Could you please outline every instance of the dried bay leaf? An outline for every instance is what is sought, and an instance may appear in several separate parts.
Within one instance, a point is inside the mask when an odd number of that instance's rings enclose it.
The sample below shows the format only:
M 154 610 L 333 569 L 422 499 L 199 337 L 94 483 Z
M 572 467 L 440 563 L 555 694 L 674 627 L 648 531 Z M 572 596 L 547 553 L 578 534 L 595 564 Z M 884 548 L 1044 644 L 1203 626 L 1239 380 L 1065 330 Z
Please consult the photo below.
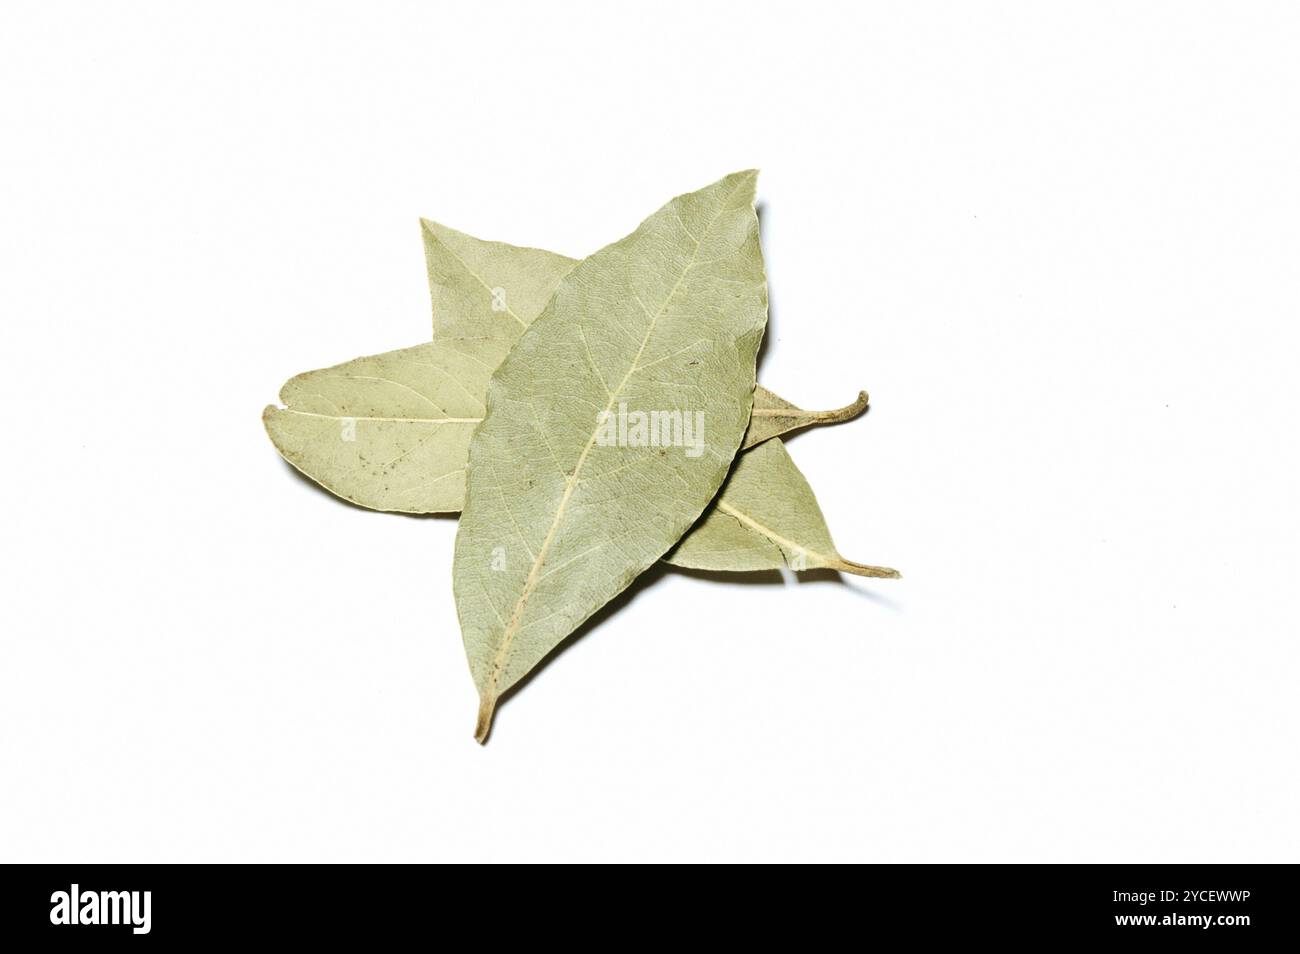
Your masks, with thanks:
M 268 406 L 262 414 L 267 433 L 284 459 L 308 477 L 344 499 L 372 509 L 415 513 L 458 512 L 464 502 L 464 473 L 471 433 L 483 416 L 488 379 L 511 347 L 507 340 L 442 338 L 427 344 L 350 361 L 334 367 L 300 374 L 286 382 L 279 396 L 284 408 Z
M 665 559 L 670 565 L 714 571 L 757 571 L 789 567 L 796 570 L 826 568 L 866 577 L 897 578 L 900 574 L 894 569 L 864 565 L 845 559 L 838 553 L 812 489 L 789 455 L 781 440 L 774 438 L 740 456 L 713 506 Z
M 755 172 L 733 174 L 705 189 L 675 198 L 626 237 L 580 263 L 562 280 L 550 302 L 519 340 L 490 381 L 486 415 L 470 442 L 466 503 L 457 534 L 452 580 L 465 647 L 480 699 L 475 737 L 485 742 L 498 699 L 572 631 L 672 547 L 703 512 L 724 480 L 748 425 L 754 390 L 754 366 L 767 315 L 766 285 L 753 203 Z M 637 410 L 706 414 L 698 455 L 688 457 L 683 447 L 624 446 L 610 441 L 599 414 Z

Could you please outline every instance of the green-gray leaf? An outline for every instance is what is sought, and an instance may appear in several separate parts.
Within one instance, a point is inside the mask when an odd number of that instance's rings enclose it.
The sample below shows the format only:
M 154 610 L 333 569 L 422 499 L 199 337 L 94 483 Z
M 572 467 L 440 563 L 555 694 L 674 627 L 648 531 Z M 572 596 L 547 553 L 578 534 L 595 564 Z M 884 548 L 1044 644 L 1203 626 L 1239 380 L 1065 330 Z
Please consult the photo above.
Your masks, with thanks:
M 488 379 L 508 351 L 511 343 L 499 340 L 442 338 L 424 345 L 354 360 L 334 367 L 302 374 L 288 381 L 279 394 L 284 407 L 267 406 L 262 416 L 271 441 L 290 464 L 340 497 L 372 509 L 418 513 L 460 511 L 464 497 L 464 472 L 470 436 L 483 416 Z
M 676 566 L 716 571 L 757 571 L 788 567 L 798 570 L 826 568 L 867 577 L 898 578 L 897 570 L 860 564 L 843 558 L 837 551 L 812 489 L 789 455 L 782 441 L 774 438 L 740 456 L 711 510 L 664 560 Z
M 753 202 L 755 172 L 733 174 L 702 190 L 673 199 L 628 236 L 575 266 L 490 380 L 486 415 L 470 442 L 466 503 L 457 534 L 452 578 L 467 656 L 481 700 L 475 738 L 485 742 L 497 699 L 588 617 L 673 546 L 713 499 L 744 436 L 753 400 L 755 362 L 766 320 L 766 287 Z M 631 410 L 706 415 L 697 456 L 687 456 L 688 447 L 622 446 L 609 436 L 598 415 Z

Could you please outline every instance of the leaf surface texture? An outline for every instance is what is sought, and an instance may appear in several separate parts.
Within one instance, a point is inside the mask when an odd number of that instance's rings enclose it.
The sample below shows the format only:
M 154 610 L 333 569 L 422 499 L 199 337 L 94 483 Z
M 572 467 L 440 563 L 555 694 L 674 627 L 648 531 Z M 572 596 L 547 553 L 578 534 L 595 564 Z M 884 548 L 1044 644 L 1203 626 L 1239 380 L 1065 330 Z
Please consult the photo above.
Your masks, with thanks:
M 531 324 L 489 382 L 486 416 L 470 441 L 466 503 L 457 532 L 453 580 L 465 648 L 481 701 L 475 738 L 485 741 L 497 699 L 592 614 L 671 548 L 703 512 L 723 482 L 749 422 L 754 390 L 754 366 L 767 315 L 766 286 L 753 202 L 756 173 L 744 171 L 671 201 L 625 238 L 593 254 L 564 277 L 541 315 Z M 687 456 L 684 448 L 602 444 L 600 414 L 635 412 L 703 412 L 706 418 L 699 456 Z
M 826 568 L 862 576 L 892 578 L 899 576 L 895 570 L 856 563 L 843 558 L 837 550 L 813 491 L 779 439 L 770 440 L 740 456 L 714 506 L 665 559 L 674 566 L 715 571 L 760 571 L 788 567 L 796 570 Z
M 510 348 L 509 341 L 442 338 L 419 346 L 358 359 L 291 378 L 279 393 L 283 407 L 268 406 L 262 414 L 267 433 L 282 456 L 302 473 L 344 499 L 371 509 L 414 513 L 459 512 L 464 501 L 465 467 L 471 433 L 484 415 L 488 379 Z

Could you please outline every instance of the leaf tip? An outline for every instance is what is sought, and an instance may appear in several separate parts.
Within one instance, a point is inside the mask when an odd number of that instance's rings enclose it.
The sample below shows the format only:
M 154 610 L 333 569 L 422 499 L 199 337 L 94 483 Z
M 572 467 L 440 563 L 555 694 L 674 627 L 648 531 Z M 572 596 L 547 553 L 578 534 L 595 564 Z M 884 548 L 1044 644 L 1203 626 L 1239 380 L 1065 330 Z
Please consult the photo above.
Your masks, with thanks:
M 481 696 L 474 736 L 475 740 L 481 744 L 485 744 L 490 734 L 493 720 L 496 698 L 492 696 Z
M 901 573 L 894 568 L 866 565 L 841 558 L 832 564 L 831 568 L 843 572 L 865 577 L 888 579 L 901 579 Z
M 277 435 L 273 428 L 276 423 L 276 417 L 284 409 L 274 404 L 268 404 L 264 408 L 261 414 L 261 419 L 265 431 L 268 437 L 278 446 Z
M 439 244 L 445 244 L 445 236 L 450 229 L 431 219 L 420 216 L 419 222 L 422 236 L 426 246 L 426 255 L 432 254 L 428 247 L 430 241 Z
M 844 407 L 818 413 L 819 423 L 841 423 L 857 417 L 867 410 L 869 403 L 869 394 L 865 391 L 860 391 L 857 399 Z

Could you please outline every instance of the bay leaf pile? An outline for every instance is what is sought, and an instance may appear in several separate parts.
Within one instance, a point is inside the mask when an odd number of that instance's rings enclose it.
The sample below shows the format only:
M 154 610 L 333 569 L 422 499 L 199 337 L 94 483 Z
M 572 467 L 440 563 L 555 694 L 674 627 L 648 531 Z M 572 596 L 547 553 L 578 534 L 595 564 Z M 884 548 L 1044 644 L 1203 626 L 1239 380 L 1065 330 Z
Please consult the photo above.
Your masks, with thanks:
M 291 377 L 262 418 L 270 438 L 286 461 L 327 490 L 364 508 L 407 513 L 460 513 L 453 565 L 453 586 L 466 654 L 480 700 L 475 738 L 486 742 L 498 700 L 588 618 L 658 560 L 680 567 L 729 572 L 828 569 L 870 577 L 898 577 L 896 570 L 851 562 L 839 554 L 808 482 L 792 460 L 780 436 L 798 429 L 848 420 L 866 410 L 867 394 L 834 411 L 807 411 L 756 383 L 755 366 L 767 319 L 767 289 L 754 202 L 757 172 L 743 171 L 670 201 L 628 235 L 580 261 L 542 250 L 484 241 L 428 220 L 421 220 L 433 306 L 433 340 Z

